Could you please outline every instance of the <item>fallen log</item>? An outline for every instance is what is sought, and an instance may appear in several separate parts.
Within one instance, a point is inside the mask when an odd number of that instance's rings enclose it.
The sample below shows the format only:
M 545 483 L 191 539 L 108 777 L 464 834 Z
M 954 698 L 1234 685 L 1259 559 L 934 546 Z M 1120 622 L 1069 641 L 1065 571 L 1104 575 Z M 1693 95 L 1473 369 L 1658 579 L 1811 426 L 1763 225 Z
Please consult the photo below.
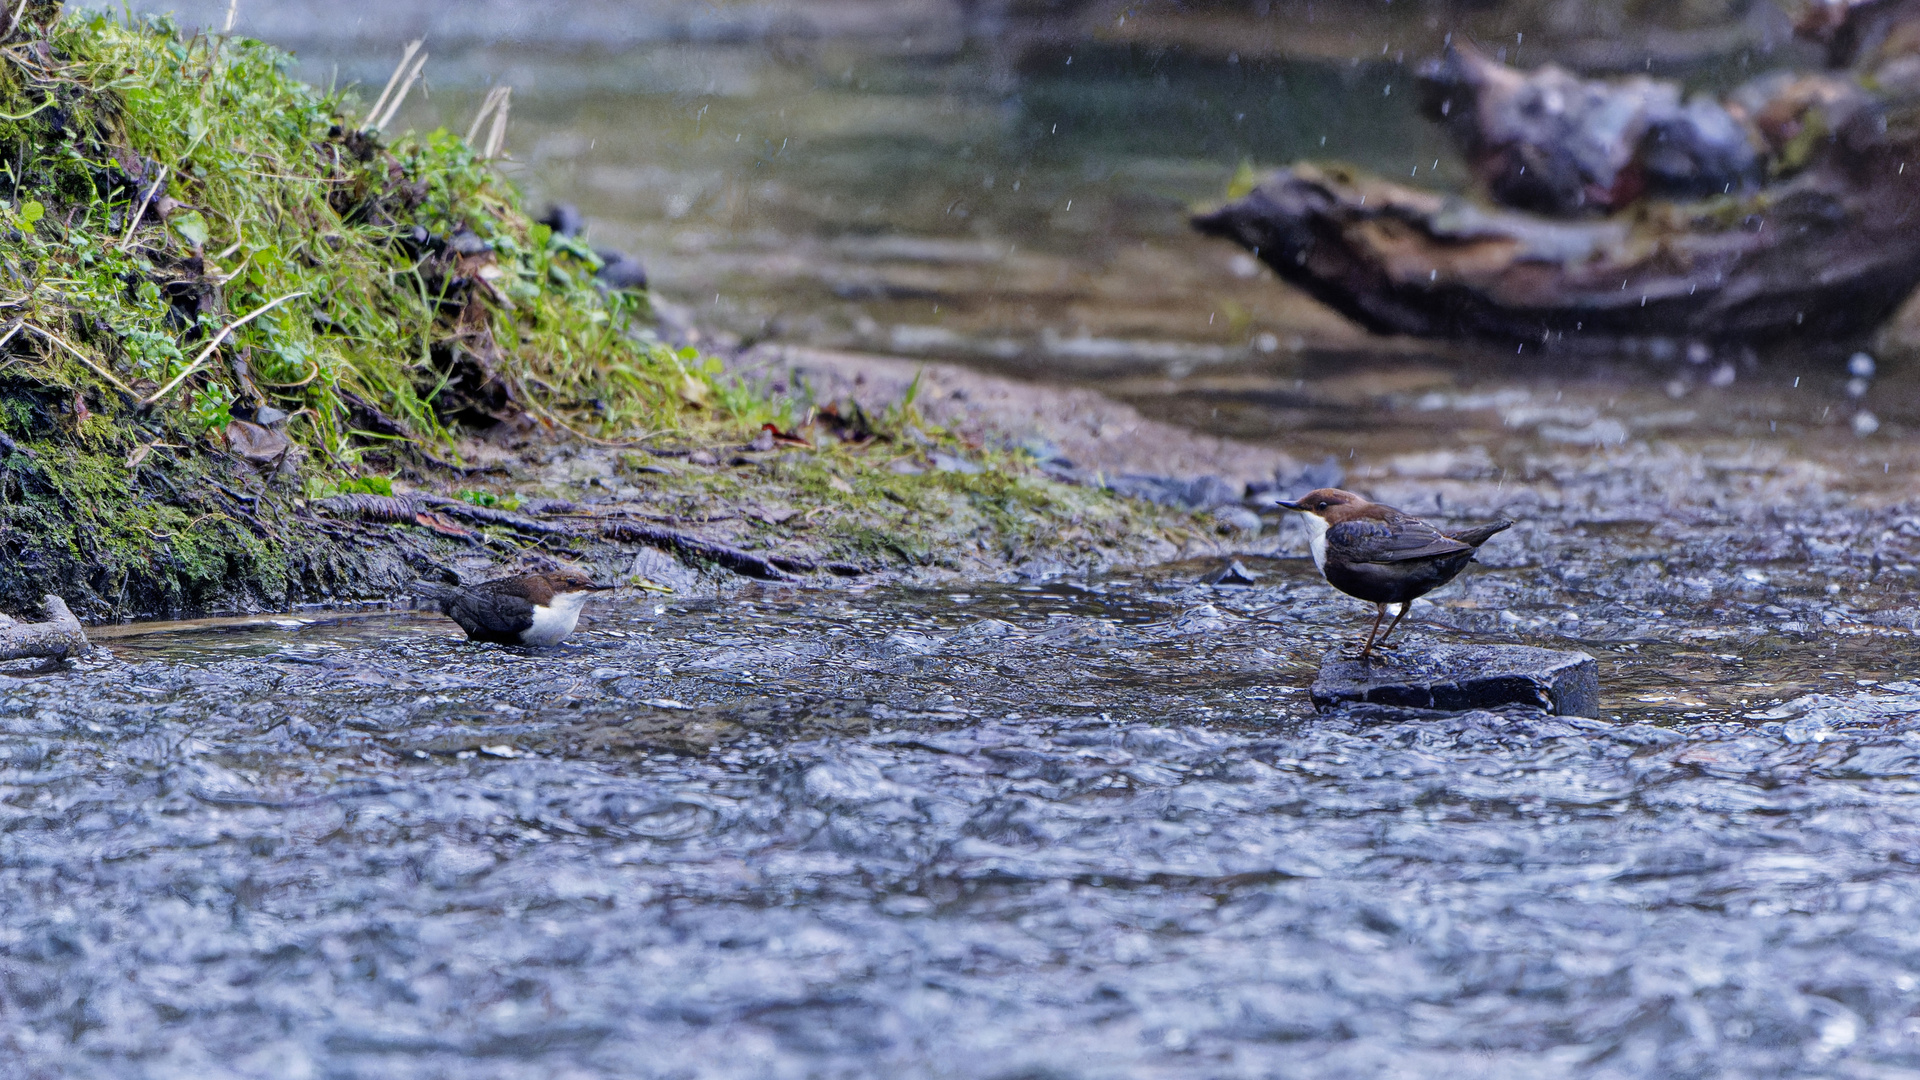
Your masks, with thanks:
M 1839 132 L 1823 161 L 1752 195 L 1681 203 L 1646 201 L 1607 218 L 1565 220 L 1479 205 L 1464 198 L 1416 189 L 1339 168 L 1304 164 L 1276 172 L 1244 197 L 1192 219 L 1196 229 L 1241 243 L 1286 280 L 1368 329 L 1380 333 L 1540 342 L 1582 335 L 1757 343 L 1795 338 L 1838 342 L 1868 334 L 1888 318 L 1920 282 L 1920 119 L 1910 113 Z
M 1747 345 L 1793 341 L 1843 349 L 1888 319 L 1920 282 L 1920 0 L 1818 0 L 1804 15 L 1798 32 L 1827 44 L 1835 73 L 1765 75 L 1737 89 L 1724 103 L 1696 95 L 1683 106 L 1679 86 L 1648 79 L 1583 80 L 1549 65 L 1529 74 L 1503 66 L 1461 42 L 1421 69 L 1424 109 L 1454 134 L 1490 205 L 1309 163 L 1277 172 L 1244 197 L 1193 219 L 1198 230 L 1246 245 L 1285 279 L 1374 332 L 1513 341 L 1648 337 Z
M 46 621 L 38 623 L 20 623 L 0 614 L 0 660 L 12 660 L 28 658 L 60 658 L 85 654 L 91 647 L 83 627 L 72 614 L 63 599 L 54 595 L 46 595 L 43 600 Z

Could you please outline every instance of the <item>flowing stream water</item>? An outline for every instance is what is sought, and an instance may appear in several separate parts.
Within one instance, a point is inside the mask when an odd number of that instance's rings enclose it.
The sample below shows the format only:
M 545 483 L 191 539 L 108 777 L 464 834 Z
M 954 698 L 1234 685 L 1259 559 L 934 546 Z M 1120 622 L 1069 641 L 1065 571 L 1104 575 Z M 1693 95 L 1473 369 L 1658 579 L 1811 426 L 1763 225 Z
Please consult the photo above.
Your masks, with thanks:
M 1020 375 L 1089 380 L 1159 416 L 1332 463 L 1349 483 L 1425 515 L 1518 518 L 1461 581 L 1415 609 L 1418 636 L 1584 648 L 1601 660 L 1602 716 L 1317 717 L 1304 691 L 1323 652 L 1353 640 L 1367 614 L 1318 580 L 1294 531 L 1248 541 L 1252 586 L 1211 586 L 1218 559 L 1115 574 L 842 590 L 749 586 L 711 595 L 596 600 L 571 643 L 546 653 L 466 645 L 442 619 L 383 612 L 102 631 L 110 655 L 0 680 L 0 1073 L 34 1077 L 1307 1077 L 1894 1077 L 1920 1069 L 1920 693 L 1913 650 L 1920 519 L 1911 498 L 1914 377 L 1900 369 L 1855 377 L 1830 358 L 1698 357 L 1673 341 L 1546 359 L 1368 342 L 1184 223 L 1189 202 L 1220 195 L 1237 164 L 1324 153 L 1454 186 L 1458 167 L 1402 100 L 1405 62 L 1354 31 L 1351 55 L 1243 55 L 1113 41 L 1001 50 L 767 38 L 559 53 L 486 40 L 442 50 L 412 122 L 463 125 L 488 80 L 514 82 L 518 175 L 535 193 L 581 204 L 598 240 L 641 253 L 667 298 L 733 335 L 960 360 Z M 382 42 L 301 42 L 309 74 L 383 79 Z
M 1919 1066 L 1920 684 L 1909 682 L 1910 632 L 1863 608 L 1828 637 L 1806 632 L 1832 608 L 1818 580 L 1785 579 L 1715 602 L 1682 580 L 1567 583 L 1542 567 L 1487 568 L 1459 596 L 1420 612 L 1430 635 L 1499 634 L 1564 646 L 1541 617 L 1584 612 L 1581 643 L 1601 657 L 1605 716 L 1315 717 L 1302 690 L 1322 650 L 1352 638 L 1363 618 L 1298 560 L 1249 560 L 1254 586 L 1205 586 L 1216 561 L 1092 579 L 856 592 L 757 587 L 707 600 L 639 596 L 595 604 L 573 643 L 540 653 L 466 644 L 447 622 L 416 615 L 309 616 L 111 637 L 113 658 L 0 682 L 0 912 L 1 1051 L 28 1077 L 1323 1077 L 1386 1076 L 1589 1077 L 1894 1075 Z M 1774 627 L 1716 625 L 1715 611 L 1748 610 Z

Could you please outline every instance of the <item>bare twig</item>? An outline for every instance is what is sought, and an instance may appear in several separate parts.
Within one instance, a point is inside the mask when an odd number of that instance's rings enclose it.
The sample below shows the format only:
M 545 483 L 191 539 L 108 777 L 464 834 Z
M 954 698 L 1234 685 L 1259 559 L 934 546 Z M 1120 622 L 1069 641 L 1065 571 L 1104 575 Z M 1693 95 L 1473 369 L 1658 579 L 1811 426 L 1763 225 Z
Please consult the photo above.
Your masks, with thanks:
M 24 328 L 33 332 L 64 349 L 95 373 L 129 396 L 137 396 L 134 390 L 111 372 L 57 335 L 41 327 L 25 322 Z
M 159 172 L 152 183 L 147 189 L 135 213 L 129 221 L 126 232 L 118 246 L 123 250 L 127 249 L 137 228 L 154 196 L 163 189 L 169 169 L 168 165 L 162 165 Z
M 188 377 L 196 372 L 212 354 L 235 330 L 285 302 L 306 295 L 306 291 L 297 291 L 275 299 L 227 325 L 203 349 L 186 369 L 155 393 L 140 402 L 142 407 L 150 406 L 163 399 Z
M 10 36 L 18 27 L 28 0 L 19 0 L 7 18 L 4 28 L 0 30 L 0 40 Z
M 505 126 L 510 105 L 511 87 L 495 87 L 490 89 L 470 127 L 465 140 L 482 160 L 489 160 L 499 154 L 504 142 Z M 483 127 L 490 116 L 494 119 L 484 148 L 477 141 Z
M 316 501 L 314 505 L 332 516 L 389 523 L 402 523 L 415 521 L 420 508 L 415 500 L 406 496 L 383 496 L 365 493 L 354 493 L 327 497 Z
M 451 514 L 480 522 L 505 526 L 525 533 L 541 535 L 578 535 L 577 531 L 563 525 L 540 521 L 521 515 L 451 499 L 436 497 L 417 497 L 420 503 Z
M 238 4 L 239 0 L 229 0 L 228 6 L 222 31 L 222 35 L 231 33 L 236 20 Z
M 614 540 L 643 543 L 667 549 L 679 556 L 706 560 L 743 575 L 764 580 L 788 580 L 793 576 L 768 560 L 730 545 L 707 540 L 673 530 L 642 525 L 631 522 L 616 521 L 604 523 L 601 535 Z
M 503 87 L 499 89 L 498 105 L 495 109 L 483 156 L 483 160 L 492 160 L 503 155 L 506 130 L 510 109 L 511 87 Z

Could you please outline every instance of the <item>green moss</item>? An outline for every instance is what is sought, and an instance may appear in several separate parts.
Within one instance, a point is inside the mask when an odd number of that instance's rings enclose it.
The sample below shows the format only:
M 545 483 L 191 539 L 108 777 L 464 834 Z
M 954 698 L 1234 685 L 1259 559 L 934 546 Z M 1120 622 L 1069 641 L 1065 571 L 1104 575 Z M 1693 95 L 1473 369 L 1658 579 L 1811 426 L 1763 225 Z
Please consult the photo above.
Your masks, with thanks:
M 27 444 L 32 454 L 12 453 L 0 469 L 0 532 L 10 556 L 0 566 L 0 590 L 26 596 L 35 589 L 59 591 L 76 598 L 95 615 L 109 614 L 117 606 L 157 612 L 189 612 L 264 582 L 269 593 L 286 577 L 285 546 L 272 540 L 266 527 L 250 521 L 240 499 L 220 500 L 216 477 L 189 478 L 191 470 L 129 469 L 122 449 L 91 452 L 58 441 Z
M 383 417 L 420 439 L 443 443 L 454 424 L 516 405 L 612 436 L 634 428 L 686 427 L 712 417 L 751 419 L 758 402 L 726 383 L 704 359 L 640 343 L 629 333 L 645 299 L 593 287 L 594 253 L 527 220 L 513 191 L 460 140 L 444 130 L 391 142 L 359 129 L 350 97 L 322 94 L 286 75 L 287 56 L 255 41 L 182 36 L 165 20 L 130 26 L 95 15 L 54 25 L 46 42 L 63 64 L 10 64 L 0 72 L 0 112 L 19 117 L 0 126 L 13 192 L 12 231 L 0 236 L 0 259 L 25 271 L 33 286 L 12 351 L 53 382 L 96 385 L 140 400 L 186 379 L 157 402 L 160 419 L 193 433 L 225 422 L 219 401 L 272 404 L 302 417 L 295 434 L 329 461 L 351 463 L 367 442 L 355 434 Z M 244 325 L 207 354 L 220 329 L 277 301 L 279 306 Z M 168 211 L 163 224 L 152 208 L 132 230 L 126 220 L 152 202 Z M 45 214 L 28 228 L 19 210 L 33 201 Z M 379 418 L 352 407 L 354 397 L 374 405 Z
M 1775 178 L 1789 176 L 1801 171 L 1811 164 L 1820 150 L 1828 144 L 1832 133 L 1825 109 L 1817 105 L 1809 105 L 1800 118 L 1801 128 L 1781 149 L 1770 165 L 1769 172 Z
M 288 57 L 256 41 L 182 34 L 166 19 L 129 23 L 98 15 L 55 17 L 45 2 L 16 34 L 0 65 L 0 358 L 0 429 L 26 449 L 0 458 L 0 598 L 14 602 L 59 590 L 88 614 L 177 613 L 311 598 L 354 575 L 358 533 L 336 530 L 331 540 L 292 513 L 300 496 L 391 492 L 385 475 L 405 468 L 409 444 L 421 459 L 458 458 L 461 433 L 519 412 L 597 439 L 651 438 L 687 446 L 737 446 L 764 422 L 790 427 L 801 404 L 728 376 L 716 360 L 636 334 L 650 316 L 645 295 L 596 288 L 597 255 L 529 220 L 515 190 L 448 131 L 388 139 L 365 129 L 352 93 L 322 93 L 287 76 Z M 960 564 L 985 549 L 1007 556 L 1095 536 L 1117 541 L 1158 526 L 1139 508 L 1032 476 L 1015 456 L 992 457 L 986 473 L 906 475 L 886 468 L 908 450 L 907 433 L 962 451 L 953 436 L 925 429 L 909 398 L 872 420 L 876 442 L 769 456 L 755 469 L 657 474 L 651 456 L 629 457 L 630 480 L 670 506 L 784 500 L 806 513 L 794 527 L 754 526 L 747 542 L 776 547 L 801 528 L 811 550 L 887 565 Z M 257 470 L 223 451 L 228 426 L 267 407 L 291 414 L 285 429 L 297 445 L 286 468 Z M 513 507 L 513 491 L 462 491 L 480 506 Z

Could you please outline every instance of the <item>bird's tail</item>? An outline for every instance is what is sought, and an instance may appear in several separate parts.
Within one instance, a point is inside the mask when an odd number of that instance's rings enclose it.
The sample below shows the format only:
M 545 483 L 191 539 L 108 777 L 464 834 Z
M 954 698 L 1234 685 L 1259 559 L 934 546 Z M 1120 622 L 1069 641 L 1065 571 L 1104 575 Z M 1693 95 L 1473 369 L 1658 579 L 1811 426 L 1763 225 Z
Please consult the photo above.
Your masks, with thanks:
M 1455 539 L 1476 548 L 1482 545 L 1493 536 L 1513 526 L 1513 521 L 1504 519 L 1497 522 L 1476 526 L 1450 534 Z
M 453 586 L 420 580 L 413 583 L 410 590 L 413 597 L 412 607 L 417 610 L 423 608 L 444 612 L 446 602 L 457 592 Z

